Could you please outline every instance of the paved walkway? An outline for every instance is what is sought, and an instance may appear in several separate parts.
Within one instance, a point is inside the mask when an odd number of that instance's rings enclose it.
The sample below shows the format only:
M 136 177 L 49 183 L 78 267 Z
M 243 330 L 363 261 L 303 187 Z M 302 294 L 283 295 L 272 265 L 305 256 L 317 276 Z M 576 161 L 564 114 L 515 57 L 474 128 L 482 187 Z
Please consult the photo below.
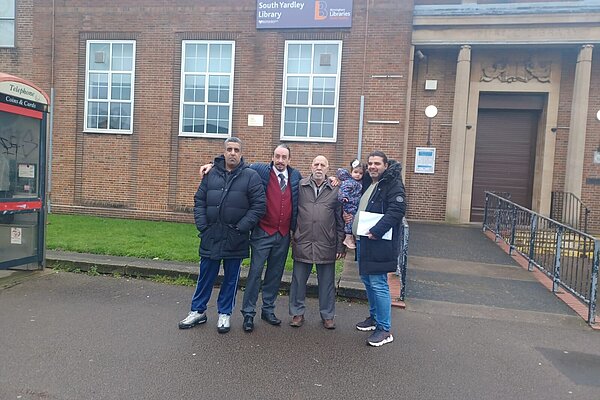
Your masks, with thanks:
M 458 305 L 467 305 L 475 316 L 493 313 L 503 313 L 514 318 L 554 318 L 573 317 L 575 313 L 542 285 L 493 242 L 482 233 L 480 227 L 472 225 L 464 226 L 412 222 L 410 228 L 409 264 L 407 275 L 406 303 L 409 309 L 426 309 L 434 307 L 445 309 L 450 313 Z M 95 266 L 98 272 L 145 277 L 163 275 L 175 277 L 182 275 L 197 279 L 198 267 L 196 263 L 167 262 L 162 260 L 154 260 L 52 251 L 48 251 L 47 258 L 50 264 L 60 263 L 86 271 Z M 338 297 L 355 299 L 366 299 L 363 285 L 358 276 L 358 269 L 352 253 L 348 253 L 338 284 Z M 286 272 L 282 281 L 282 290 L 286 291 L 291 281 L 291 274 Z M 309 280 L 309 294 L 316 294 L 316 278 L 311 276 Z M 244 286 L 248 269 L 243 267 L 239 284 Z

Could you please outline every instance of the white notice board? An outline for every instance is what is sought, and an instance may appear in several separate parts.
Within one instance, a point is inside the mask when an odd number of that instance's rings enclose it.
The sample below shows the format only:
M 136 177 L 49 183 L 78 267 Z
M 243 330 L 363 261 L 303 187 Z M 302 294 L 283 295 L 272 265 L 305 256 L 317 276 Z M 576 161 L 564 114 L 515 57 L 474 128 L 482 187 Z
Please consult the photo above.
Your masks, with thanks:
M 415 173 L 428 174 L 434 174 L 435 170 L 436 148 L 428 147 L 416 147 L 415 166 Z

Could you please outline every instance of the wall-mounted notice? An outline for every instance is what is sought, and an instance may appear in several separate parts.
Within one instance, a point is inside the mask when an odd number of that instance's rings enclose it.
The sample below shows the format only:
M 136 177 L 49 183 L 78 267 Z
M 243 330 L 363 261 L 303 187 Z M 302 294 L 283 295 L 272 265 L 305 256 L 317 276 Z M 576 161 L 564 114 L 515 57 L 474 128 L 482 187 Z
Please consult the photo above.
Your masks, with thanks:
M 416 147 L 415 166 L 415 173 L 428 174 L 434 174 L 435 168 L 436 148 L 428 147 Z
M 248 126 L 261 127 L 263 126 L 264 122 L 264 115 L 250 114 L 248 114 Z
M 351 27 L 352 19 L 352 8 L 353 0 L 323 0 L 281 1 L 257 0 L 257 6 L 256 29 L 263 29 L 309 28 L 347 28 Z
M 16 244 L 21 245 L 22 243 L 22 228 L 19 228 L 11 227 L 10 231 L 11 235 L 11 238 L 10 243 L 12 244 Z

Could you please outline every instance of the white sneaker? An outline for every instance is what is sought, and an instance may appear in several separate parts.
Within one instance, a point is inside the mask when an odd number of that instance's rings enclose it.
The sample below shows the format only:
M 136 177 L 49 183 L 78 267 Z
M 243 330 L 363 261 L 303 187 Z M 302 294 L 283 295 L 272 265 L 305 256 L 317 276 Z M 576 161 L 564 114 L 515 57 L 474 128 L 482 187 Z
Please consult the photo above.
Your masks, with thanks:
M 187 317 L 178 323 L 179 329 L 186 329 L 191 328 L 199 324 L 205 323 L 207 321 L 207 317 L 205 313 L 200 313 L 197 311 L 190 311 Z
M 230 315 L 226 314 L 219 314 L 217 327 L 219 333 L 225 333 L 229 332 L 230 328 Z

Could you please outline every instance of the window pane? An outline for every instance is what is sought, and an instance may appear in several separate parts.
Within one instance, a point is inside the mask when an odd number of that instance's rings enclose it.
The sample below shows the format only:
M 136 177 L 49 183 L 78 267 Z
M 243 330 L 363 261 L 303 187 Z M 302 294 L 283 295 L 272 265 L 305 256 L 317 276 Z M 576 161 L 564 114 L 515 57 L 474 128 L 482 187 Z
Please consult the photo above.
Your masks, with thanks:
M 313 73 L 318 74 L 337 74 L 338 58 L 338 44 L 333 44 L 319 45 L 318 43 L 315 47 L 315 52 L 313 69 Z
M 334 105 L 335 91 L 335 86 L 336 78 L 330 77 L 325 78 L 323 77 L 315 77 L 313 81 L 313 90 L 312 105 Z
M 0 18 L 10 18 L 14 19 L 15 17 L 15 0 L 0 0 Z
M 287 84 L 286 100 L 286 104 L 293 105 L 308 105 L 309 83 L 309 77 L 288 77 Z
M 208 101 L 215 103 L 229 103 L 229 96 L 230 76 L 209 76 L 209 88 Z
M 201 105 L 185 105 L 183 113 L 183 131 L 185 132 L 204 133 L 204 122 L 205 124 L 204 114 L 205 106 Z
M 185 49 L 185 72 L 207 72 L 207 44 L 186 44 Z
M 312 108 L 311 111 L 311 119 L 310 136 L 313 137 L 334 138 L 333 137 L 334 109 L 330 109 Z
M 0 46 L 9 47 L 14 46 L 14 20 L 0 20 Z
M 108 99 L 108 74 L 104 73 L 100 74 L 96 73 L 89 73 L 88 99 Z
M 228 133 L 229 119 L 229 106 L 216 106 L 208 105 L 207 108 L 206 133 Z
M 108 121 L 108 103 L 102 102 L 88 102 L 88 128 L 99 129 L 106 129 Z
M 285 111 L 284 120 L 284 124 L 285 130 L 284 135 L 286 136 L 307 137 L 308 131 L 308 108 L 300 108 L 286 107 Z
M 202 76 L 189 75 L 185 77 L 184 96 L 184 102 L 205 102 L 205 78 L 206 77 Z
M 112 69 L 118 71 L 132 71 L 133 63 L 133 44 L 122 44 L 114 44 L 112 50 Z
M 131 100 L 131 74 L 113 74 L 112 77 L 111 95 L 111 99 L 120 100 Z
M 287 73 L 303 73 L 307 74 L 311 72 L 311 58 L 312 46 L 309 44 L 292 44 L 288 46 L 288 56 Z
M 130 124 L 130 103 L 111 103 L 110 108 L 110 129 L 116 129 L 129 130 Z
M 232 46 L 229 44 L 211 44 L 210 49 L 209 72 L 230 73 L 231 69 L 232 53 Z
M 110 43 L 91 43 L 89 47 L 90 49 L 88 61 L 90 70 L 98 70 L 105 71 L 109 70 L 110 50 Z

